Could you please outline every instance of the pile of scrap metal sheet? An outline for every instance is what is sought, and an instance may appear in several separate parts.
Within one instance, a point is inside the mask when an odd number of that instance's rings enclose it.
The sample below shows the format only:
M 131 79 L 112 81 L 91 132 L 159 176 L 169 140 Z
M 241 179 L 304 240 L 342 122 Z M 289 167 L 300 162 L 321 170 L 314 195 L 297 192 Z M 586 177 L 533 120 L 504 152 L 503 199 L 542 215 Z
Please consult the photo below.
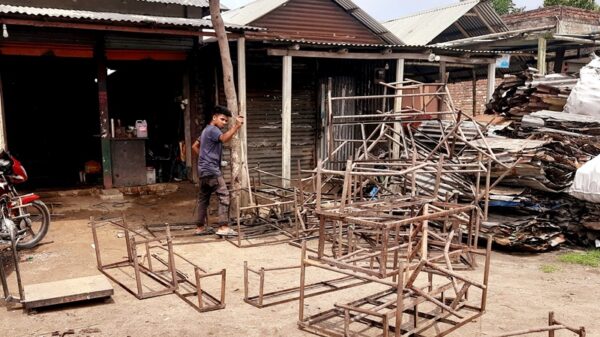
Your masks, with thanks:
M 573 243 L 589 246 L 596 245 L 600 236 L 600 232 L 594 224 L 600 222 L 600 215 L 595 204 L 573 198 L 566 193 L 571 185 L 578 169 L 584 164 L 600 154 L 600 139 L 597 135 L 600 124 L 591 117 L 544 110 L 523 117 L 522 123 L 513 131 L 512 138 L 487 138 L 487 145 L 499 153 L 506 153 L 515 158 L 519 158 L 518 164 L 507 174 L 503 167 L 492 166 L 492 177 L 504 176 L 499 186 L 490 190 L 491 215 L 482 225 L 482 233 L 493 233 L 495 241 L 499 244 L 512 249 L 534 251 L 545 251 L 567 240 Z M 479 140 L 478 145 L 485 148 Z
M 509 76 L 498 86 L 493 95 L 491 100 L 486 106 L 486 113 L 491 114 L 501 114 L 514 119 L 519 120 L 524 116 L 532 112 L 543 110 L 562 111 L 565 105 L 571 90 L 577 82 L 577 78 L 559 74 L 555 74 L 543 76 L 534 76 L 532 72 L 527 71 L 520 74 Z

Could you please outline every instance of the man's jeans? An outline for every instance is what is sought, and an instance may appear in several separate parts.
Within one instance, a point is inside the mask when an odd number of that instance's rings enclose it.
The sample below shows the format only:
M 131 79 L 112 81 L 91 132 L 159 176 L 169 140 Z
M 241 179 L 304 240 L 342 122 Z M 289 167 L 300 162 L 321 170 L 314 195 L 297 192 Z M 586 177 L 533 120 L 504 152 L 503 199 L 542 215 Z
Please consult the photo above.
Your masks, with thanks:
M 200 187 L 198 199 L 198 218 L 199 226 L 204 226 L 207 222 L 207 211 L 212 193 L 216 193 L 219 199 L 218 214 L 218 221 L 219 225 L 228 223 L 229 217 L 229 206 L 230 202 L 229 197 L 229 193 L 223 176 L 213 176 L 209 177 L 200 177 Z

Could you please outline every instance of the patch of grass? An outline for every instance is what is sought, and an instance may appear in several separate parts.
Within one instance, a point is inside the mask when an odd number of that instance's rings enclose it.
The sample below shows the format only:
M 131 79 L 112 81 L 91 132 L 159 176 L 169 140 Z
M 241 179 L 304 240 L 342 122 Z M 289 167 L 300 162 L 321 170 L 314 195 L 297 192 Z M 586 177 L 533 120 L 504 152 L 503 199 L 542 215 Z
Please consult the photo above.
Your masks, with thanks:
M 546 264 L 540 266 L 540 270 L 544 273 L 553 273 L 559 271 L 560 269 L 558 266 Z
M 559 261 L 572 264 L 576 264 L 593 267 L 600 267 L 600 248 L 595 250 L 589 250 L 585 252 L 572 252 L 561 255 L 558 257 Z

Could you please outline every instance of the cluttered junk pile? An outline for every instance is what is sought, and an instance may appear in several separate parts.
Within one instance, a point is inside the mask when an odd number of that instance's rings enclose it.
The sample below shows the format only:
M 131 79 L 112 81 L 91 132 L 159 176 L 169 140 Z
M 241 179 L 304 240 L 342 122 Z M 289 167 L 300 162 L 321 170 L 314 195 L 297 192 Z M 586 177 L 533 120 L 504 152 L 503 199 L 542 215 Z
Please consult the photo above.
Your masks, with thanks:
M 508 153 L 520 160 L 512 172 L 504 177 L 501 183 L 490 192 L 490 218 L 482 224 L 482 231 L 494 233 L 496 242 L 511 249 L 531 251 L 545 251 L 566 241 L 583 246 L 600 246 L 600 207 L 597 203 L 599 190 L 594 181 L 598 179 L 594 168 L 597 161 L 593 161 L 600 153 L 598 98 L 595 94 L 600 86 L 600 78 L 597 71 L 600 67 L 600 61 L 596 59 L 582 69 L 580 79 L 562 75 L 534 76 L 531 72 L 509 77 L 496 90 L 486 112 L 497 117 L 481 116 L 496 127 L 488 128 L 490 145 L 495 151 Z M 502 168 L 493 166 L 492 175 L 497 176 L 503 173 Z
M 485 250 L 478 248 L 480 222 L 484 213 L 479 204 L 485 204 L 492 179 L 487 168 L 490 162 L 496 161 L 494 151 L 471 144 L 484 136 L 479 127 L 463 132 L 463 124 L 478 125 L 465 115 L 461 121 L 445 85 L 407 81 L 399 83 L 383 83 L 392 94 L 356 97 L 332 97 L 329 88 L 325 158 L 319 160 L 316 169 L 303 172 L 311 176 L 296 181 L 299 192 L 298 216 L 303 228 L 317 229 L 312 236 L 305 236 L 299 245 L 302 249 L 300 265 L 254 268 L 245 264 L 245 301 L 259 308 L 295 300 L 299 301 L 299 325 L 301 329 L 321 335 L 345 336 L 357 333 L 370 335 L 423 336 L 429 333 L 446 334 L 462 327 L 483 314 L 485 310 L 489 278 L 491 239 Z M 274 290 L 265 279 L 267 272 L 288 272 L 300 277 L 300 286 Z M 316 306 L 306 303 L 310 297 L 353 287 L 353 294 L 349 300 Z M 380 111 L 370 114 L 346 115 L 342 106 L 360 100 L 383 101 Z M 480 258 L 484 263 L 483 280 L 474 280 L 465 271 L 477 268 Z M 436 133 L 423 132 L 424 122 L 435 124 Z
M 413 81 L 381 84 L 387 87 L 383 95 L 332 97 L 330 83 L 327 101 L 328 110 L 324 136 L 327 145 L 315 169 L 301 172 L 305 176 L 295 179 L 297 220 L 301 225 L 299 240 L 290 240 L 290 244 L 301 247 L 300 265 L 252 267 L 244 262 L 244 300 L 258 309 L 298 300 L 298 325 L 303 330 L 325 336 L 373 335 L 382 336 L 443 336 L 461 328 L 486 313 L 491 248 L 495 240 L 482 232 L 481 223 L 488 218 L 491 191 L 520 164 L 522 159 L 507 152 L 495 152 L 493 139 L 485 136 L 486 126 L 455 109 L 445 84 L 426 84 Z M 360 100 L 384 101 L 372 114 L 346 114 L 343 106 Z M 309 297 L 350 289 L 338 297 L 329 296 L 314 306 Z M 483 280 L 475 280 L 468 271 L 481 267 L 483 262 Z M 279 274 L 278 283 L 269 282 L 270 274 Z M 551 323 L 543 332 L 564 327 Z M 286 278 L 293 280 L 288 288 L 280 281 Z M 487 240 L 487 249 L 479 249 L 479 243 Z

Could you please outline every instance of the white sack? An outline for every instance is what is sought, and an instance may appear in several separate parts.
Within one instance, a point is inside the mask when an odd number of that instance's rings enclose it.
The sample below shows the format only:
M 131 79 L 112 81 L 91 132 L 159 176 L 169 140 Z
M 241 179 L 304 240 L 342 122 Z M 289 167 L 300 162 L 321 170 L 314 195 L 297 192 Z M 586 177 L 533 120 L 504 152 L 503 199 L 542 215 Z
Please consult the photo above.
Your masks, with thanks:
M 589 161 L 577 170 L 576 173 L 575 178 L 568 192 L 571 195 L 581 200 L 597 203 L 600 203 L 600 156 L 598 156 Z
M 600 58 L 594 54 L 592 54 L 592 61 L 580 70 L 580 78 L 570 94 L 564 108 L 564 112 L 575 114 L 587 115 L 600 117 Z

